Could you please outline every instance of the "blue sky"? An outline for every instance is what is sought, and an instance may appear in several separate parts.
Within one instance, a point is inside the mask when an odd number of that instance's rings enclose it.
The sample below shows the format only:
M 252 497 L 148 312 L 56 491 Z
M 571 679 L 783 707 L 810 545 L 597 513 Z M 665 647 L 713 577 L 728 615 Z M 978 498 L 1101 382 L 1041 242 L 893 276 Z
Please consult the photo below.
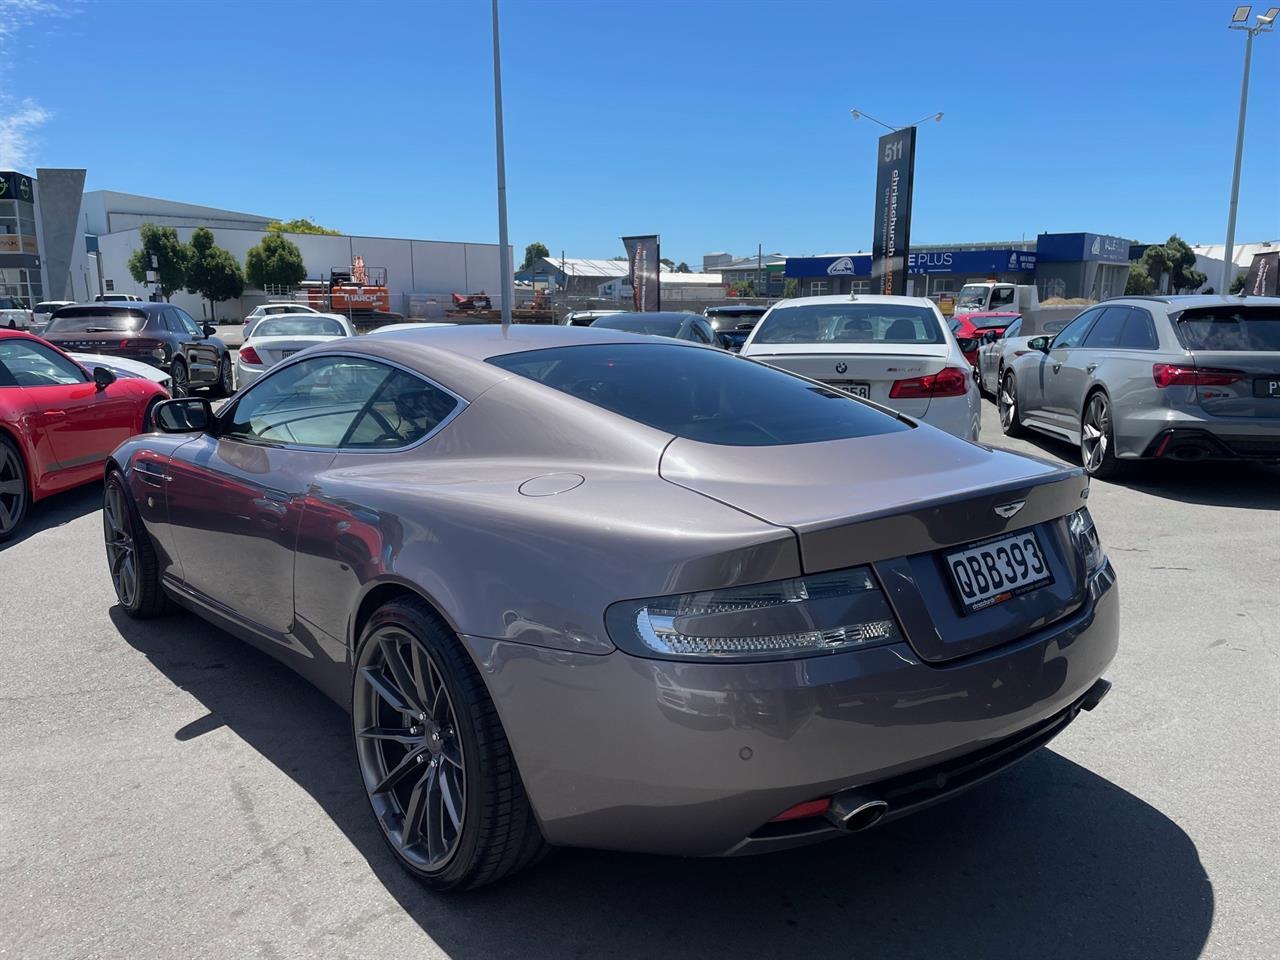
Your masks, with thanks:
M 850 106 L 899 124 L 942 109 L 945 119 L 920 129 L 913 238 L 917 243 L 1010 239 L 1045 231 L 1091 230 L 1157 241 L 1176 231 L 1191 242 L 1221 243 L 1224 236 L 1244 40 L 1225 26 L 1234 4 L 1215 2 L 781 2 L 502 2 L 503 51 L 511 239 L 518 249 L 535 238 L 571 256 L 620 255 L 622 233 L 660 232 L 664 254 L 696 265 L 707 251 L 754 252 L 756 244 L 795 255 L 869 248 L 877 126 L 849 118 Z M 496 240 L 488 2 L 290 3 L 0 0 L 0 149 L 26 155 L 26 166 L 86 166 L 89 188 L 107 188 L 319 222 L 351 233 L 481 241 Z M 1280 226 L 1280 35 L 1256 41 L 1237 240 L 1276 239 Z

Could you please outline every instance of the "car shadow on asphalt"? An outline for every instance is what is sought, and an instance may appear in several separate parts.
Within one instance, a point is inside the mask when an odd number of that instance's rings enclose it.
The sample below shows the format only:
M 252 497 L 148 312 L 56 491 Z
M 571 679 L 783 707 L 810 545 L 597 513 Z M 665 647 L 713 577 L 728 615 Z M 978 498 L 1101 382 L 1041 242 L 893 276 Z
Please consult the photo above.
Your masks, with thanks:
M 500 885 L 465 894 L 435 895 L 401 870 L 375 827 L 355 771 L 347 714 L 277 661 L 188 614 L 147 622 L 133 621 L 116 606 L 109 613 L 121 636 L 173 682 L 203 704 L 210 715 L 173 732 L 183 742 L 225 725 L 313 798 L 364 857 L 378 879 L 413 920 L 454 960 L 490 958 L 736 957 L 1053 958 L 1198 958 L 1215 914 L 1213 887 L 1191 840 L 1178 826 L 1148 803 L 1046 748 L 998 778 L 944 804 L 865 833 L 796 851 L 730 860 L 695 860 L 561 849 L 538 866 Z
M 101 482 L 94 482 L 47 498 L 29 506 L 26 517 L 22 525 L 11 538 L 0 543 L 0 553 L 47 530 L 58 527 L 101 509 L 103 498 L 103 488 Z
M 1261 462 L 1225 461 L 1180 462 L 1164 460 L 1125 463 L 1123 472 L 1116 480 L 1098 482 L 1114 483 L 1151 496 L 1194 504 L 1280 511 L 1280 466 Z M 1029 430 L 1021 439 L 1036 448 L 1036 452 L 1053 460 L 1078 467 L 1079 456 L 1075 446 Z

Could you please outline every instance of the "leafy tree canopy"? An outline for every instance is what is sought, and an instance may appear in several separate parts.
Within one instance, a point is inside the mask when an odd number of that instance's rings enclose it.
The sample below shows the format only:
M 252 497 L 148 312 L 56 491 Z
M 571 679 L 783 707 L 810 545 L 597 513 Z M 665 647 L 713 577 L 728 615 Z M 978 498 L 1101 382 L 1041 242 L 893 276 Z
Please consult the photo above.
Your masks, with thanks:
M 147 270 L 157 270 L 159 293 L 167 300 L 172 293 L 184 286 L 190 253 L 189 248 L 178 239 L 176 230 L 172 227 L 162 227 L 145 222 L 140 229 L 141 248 L 131 255 L 128 262 L 129 273 L 137 283 L 144 283 L 147 279 Z M 153 267 L 153 256 L 157 265 Z
M 305 218 L 299 218 L 288 221 L 271 221 L 267 227 L 268 232 L 285 233 L 333 235 L 340 235 L 340 231 L 329 229 L 314 223 Z
M 307 277 L 306 267 L 298 247 L 280 233 L 270 233 L 246 253 L 245 272 L 249 285 L 260 290 L 269 286 L 295 286 Z
M 1148 248 L 1143 255 L 1142 264 L 1158 289 L 1173 293 L 1190 292 L 1199 289 L 1206 281 L 1206 276 L 1195 269 L 1195 255 L 1193 249 L 1174 233 L 1163 245 L 1155 245 Z
M 524 259 L 518 270 L 521 272 L 526 271 L 533 267 L 541 258 L 549 257 L 550 253 L 548 249 L 543 243 L 535 241 L 526 246 L 524 255 Z
M 1125 288 L 1125 295 L 1131 296 L 1140 295 L 1148 295 L 1155 292 L 1155 282 L 1149 274 L 1143 264 L 1139 262 L 1131 265 Z
M 193 233 L 189 248 L 190 255 L 185 283 L 188 293 L 197 293 L 214 303 L 240 297 L 244 288 L 244 274 L 239 263 L 230 252 L 217 246 L 212 232 L 205 228 L 197 228 Z

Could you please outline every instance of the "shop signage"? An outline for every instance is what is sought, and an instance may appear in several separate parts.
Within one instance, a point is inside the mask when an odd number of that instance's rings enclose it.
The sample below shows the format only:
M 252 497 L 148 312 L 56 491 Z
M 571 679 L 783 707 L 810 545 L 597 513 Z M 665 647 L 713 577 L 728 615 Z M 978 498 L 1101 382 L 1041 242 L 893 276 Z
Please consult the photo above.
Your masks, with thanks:
M 882 136 L 878 144 L 877 173 L 872 258 L 872 293 L 905 296 L 906 286 L 915 155 L 916 127 L 910 127 Z

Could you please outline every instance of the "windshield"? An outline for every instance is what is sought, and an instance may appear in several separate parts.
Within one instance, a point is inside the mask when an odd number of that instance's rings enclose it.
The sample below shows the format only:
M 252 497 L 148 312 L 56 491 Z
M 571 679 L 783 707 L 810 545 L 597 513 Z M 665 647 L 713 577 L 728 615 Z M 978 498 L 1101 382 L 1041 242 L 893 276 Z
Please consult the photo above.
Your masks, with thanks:
M 676 317 L 633 315 L 604 316 L 596 321 L 591 326 L 648 335 L 676 337 L 684 321 L 683 317 Z
M 13 298 L 5 297 L 0 297 L 0 309 L 8 310 L 11 309 L 25 309 L 25 304 L 21 301 Z
M 1192 351 L 1280 351 L 1280 308 L 1268 306 L 1227 306 L 1187 310 L 1178 317 L 1175 328 L 1182 345 Z
M 751 330 L 764 314 L 764 310 L 756 309 L 754 310 L 732 310 L 708 312 L 705 317 L 717 331 L 734 330 Z
M 143 312 L 120 308 L 87 307 L 79 309 L 75 308 L 63 308 L 54 315 L 45 331 L 46 335 L 57 333 L 108 332 L 126 332 L 140 330 L 145 324 L 146 316 Z
M 723 352 L 656 342 L 570 346 L 491 357 L 490 363 L 637 422 L 677 436 L 706 443 L 743 446 L 771 446 L 856 438 L 912 429 L 894 417 L 849 396 L 773 368 Z
M 285 336 L 330 336 L 343 337 L 347 333 L 339 322 L 331 318 L 315 316 L 305 317 L 283 317 L 262 319 L 253 327 L 253 338 Z
M 961 290 L 956 300 L 955 310 L 960 311 L 966 309 L 980 309 L 986 306 L 986 301 L 990 288 L 984 285 L 965 285 Z
M 33 312 L 38 313 L 51 313 L 65 305 L 64 303 L 56 302 L 40 302 L 33 308 Z
M 940 344 L 945 342 L 941 325 L 931 309 L 907 304 L 850 302 L 801 305 L 776 308 L 761 322 L 753 342 L 758 344 L 781 343 L 895 343 Z

